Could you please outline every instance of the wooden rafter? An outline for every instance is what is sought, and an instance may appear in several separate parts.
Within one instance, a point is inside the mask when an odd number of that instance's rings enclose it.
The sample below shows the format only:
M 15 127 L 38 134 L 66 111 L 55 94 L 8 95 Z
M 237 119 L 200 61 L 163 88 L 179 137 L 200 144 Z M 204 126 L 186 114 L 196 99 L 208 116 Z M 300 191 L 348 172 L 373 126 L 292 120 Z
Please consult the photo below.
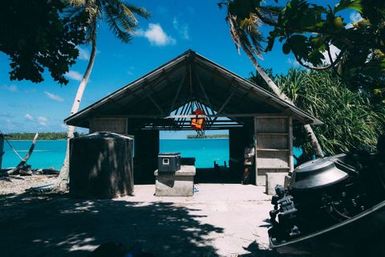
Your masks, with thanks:
M 163 114 L 164 116 L 164 111 L 159 105 L 153 98 L 151 95 L 152 94 L 148 94 L 147 96 L 150 100 L 156 107 L 160 112 L 162 116 Z
M 182 78 L 177 88 L 177 90 L 176 95 L 175 95 L 173 100 L 169 111 L 170 113 L 174 110 L 175 104 L 180 94 L 181 88 L 182 88 L 186 78 L 186 73 L 184 73 Z
M 217 114 L 223 113 L 222 112 L 232 98 L 236 91 L 234 86 L 230 94 L 227 98 L 223 103 L 222 105 L 217 112 Z M 212 120 L 212 124 L 213 123 L 217 120 L 218 116 L 216 117 Z M 232 84 L 231 82 L 231 84 L 230 87 Z
M 207 102 L 208 107 L 210 107 L 213 111 L 213 107 L 204 87 L 202 84 L 200 79 L 198 75 L 196 73 L 195 76 L 197 80 L 199 86 Z

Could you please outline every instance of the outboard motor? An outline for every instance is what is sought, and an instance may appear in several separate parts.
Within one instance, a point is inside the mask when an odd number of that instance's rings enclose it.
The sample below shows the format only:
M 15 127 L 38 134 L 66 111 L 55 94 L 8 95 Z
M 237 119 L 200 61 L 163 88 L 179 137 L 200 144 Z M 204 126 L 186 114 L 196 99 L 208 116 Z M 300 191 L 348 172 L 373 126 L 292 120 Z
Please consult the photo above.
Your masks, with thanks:
M 280 241 L 284 241 L 292 239 L 302 235 L 317 231 L 350 218 L 378 203 L 385 200 L 385 136 L 379 138 L 377 146 L 378 150 L 376 154 L 371 154 L 367 152 L 344 154 L 318 159 L 305 163 L 297 167 L 293 172 L 291 180 L 287 189 L 280 186 L 276 186 L 276 195 L 271 199 L 275 209 L 270 212 L 272 227 L 269 233 L 274 238 Z

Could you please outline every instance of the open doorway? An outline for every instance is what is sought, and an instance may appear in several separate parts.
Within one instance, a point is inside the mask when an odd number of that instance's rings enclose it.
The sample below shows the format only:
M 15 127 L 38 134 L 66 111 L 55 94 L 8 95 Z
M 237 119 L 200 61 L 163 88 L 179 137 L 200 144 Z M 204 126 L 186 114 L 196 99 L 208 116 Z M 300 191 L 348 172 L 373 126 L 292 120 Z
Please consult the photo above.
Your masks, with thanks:
M 240 171 L 231 170 L 229 166 L 230 154 L 229 130 L 216 130 L 206 131 L 205 136 L 203 137 L 197 137 L 196 131 L 192 130 L 185 130 L 183 131 L 160 131 L 159 148 L 160 152 L 180 152 L 182 158 L 194 158 L 197 171 L 195 182 L 200 183 L 239 183 L 241 179 L 240 176 Z

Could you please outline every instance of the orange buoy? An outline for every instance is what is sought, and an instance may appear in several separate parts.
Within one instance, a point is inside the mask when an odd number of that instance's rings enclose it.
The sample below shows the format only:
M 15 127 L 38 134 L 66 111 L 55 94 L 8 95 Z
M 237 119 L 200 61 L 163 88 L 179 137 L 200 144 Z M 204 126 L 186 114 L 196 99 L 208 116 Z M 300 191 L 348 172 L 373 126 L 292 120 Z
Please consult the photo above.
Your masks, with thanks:
M 196 117 L 191 119 L 191 125 L 194 130 L 203 130 L 205 121 L 205 118 L 201 117 L 197 117 L 200 115 L 204 115 L 205 114 L 204 111 L 198 108 L 192 113 L 196 115 Z

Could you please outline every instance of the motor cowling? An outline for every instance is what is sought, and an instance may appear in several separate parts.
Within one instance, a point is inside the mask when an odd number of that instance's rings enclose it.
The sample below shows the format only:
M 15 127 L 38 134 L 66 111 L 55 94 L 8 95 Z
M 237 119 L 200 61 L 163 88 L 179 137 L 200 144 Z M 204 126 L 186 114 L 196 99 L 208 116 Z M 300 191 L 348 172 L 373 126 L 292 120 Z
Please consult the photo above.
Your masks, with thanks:
M 276 195 L 271 199 L 274 208 L 270 213 L 272 226 L 269 233 L 272 240 L 285 241 L 323 229 L 353 217 L 375 205 L 385 200 L 385 136 L 380 136 L 378 141 L 376 154 L 366 150 L 357 151 L 314 160 L 300 165 L 293 171 L 290 183 L 286 189 L 281 186 L 276 186 Z
M 345 219 L 359 212 L 364 208 L 360 202 L 358 186 L 359 171 L 353 166 L 347 155 L 343 154 L 319 159 L 304 163 L 296 168 L 293 172 L 290 184 L 286 190 L 280 186 L 276 187 L 276 195 L 271 199 L 275 209 L 269 213 L 276 232 L 282 240 L 287 240 L 305 233 L 308 233 L 336 223 Z

